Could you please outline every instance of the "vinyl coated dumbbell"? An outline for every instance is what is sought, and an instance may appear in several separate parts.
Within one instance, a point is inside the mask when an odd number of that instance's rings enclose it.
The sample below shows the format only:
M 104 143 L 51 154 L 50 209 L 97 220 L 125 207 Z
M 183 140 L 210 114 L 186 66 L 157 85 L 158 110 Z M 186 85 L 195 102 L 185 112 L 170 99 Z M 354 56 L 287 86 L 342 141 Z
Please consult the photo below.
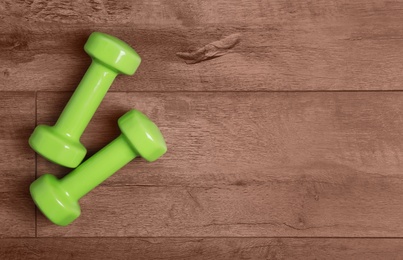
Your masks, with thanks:
M 153 161 L 157 159 L 165 153 L 167 149 L 164 139 L 157 126 L 143 114 L 136 110 L 131 110 L 124 115 L 117 121 L 122 134 L 63 178 L 59 180 L 51 174 L 47 174 L 43 175 L 32 183 L 30 187 L 30 193 L 35 203 L 45 216 L 55 224 L 63 226 L 67 225 L 76 219 L 80 214 L 80 208 L 78 200 L 109 177 L 115 172 L 139 155 L 148 161 Z
M 40 125 L 36 127 L 29 140 L 30 146 L 38 153 L 47 159 L 57 164 L 67 167 L 73 168 L 80 164 L 84 157 L 87 151 L 80 141 L 81 136 L 112 83 L 115 78 L 119 73 L 129 75 L 134 74 L 141 62 L 140 56 L 126 43 L 112 36 L 98 32 L 94 32 L 90 36 L 84 47 L 85 51 L 91 56 L 92 62 L 90 66 L 63 111 L 55 125 L 53 126 Z

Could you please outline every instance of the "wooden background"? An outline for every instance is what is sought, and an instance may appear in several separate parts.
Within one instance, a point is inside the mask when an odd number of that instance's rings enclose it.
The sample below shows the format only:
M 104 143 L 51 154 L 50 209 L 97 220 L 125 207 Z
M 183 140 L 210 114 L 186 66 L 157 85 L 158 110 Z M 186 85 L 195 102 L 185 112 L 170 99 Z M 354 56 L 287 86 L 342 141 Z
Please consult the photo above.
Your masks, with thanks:
M 262 0 L 168 1 L 158 0 L 26 1 L 0 0 L 0 259 L 365 259 L 403 259 L 403 23 L 403 1 L 387 0 L 300 0 Z M 159 125 L 166 139 L 170 151 L 154 164 L 136 159 L 81 200 L 82 216 L 68 227 L 54 226 L 36 209 L 28 193 L 29 184 L 42 173 L 66 174 L 69 170 L 48 162 L 29 149 L 27 141 L 37 123 L 54 124 L 91 61 L 82 49 L 91 31 L 101 31 L 117 36 L 132 45 L 144 60 L 134 77 L 118 76 L 82 138 L 91 155 L 118 135 L 117 119 L 132 107 L 141 110 Z

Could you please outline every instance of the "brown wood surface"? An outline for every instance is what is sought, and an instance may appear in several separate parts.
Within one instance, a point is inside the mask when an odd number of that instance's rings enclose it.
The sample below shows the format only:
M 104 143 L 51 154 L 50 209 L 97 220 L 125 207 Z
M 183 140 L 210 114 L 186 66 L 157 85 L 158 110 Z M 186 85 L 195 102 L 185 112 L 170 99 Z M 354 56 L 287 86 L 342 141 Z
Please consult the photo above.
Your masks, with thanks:
M 0 92 L 0 237 L 22 237 L 35 236 L 35 208 L 31 201 L 28 189 L 29 185 L 35 178 L 35 157 L 34 153 L 29 147 L 27 140 L 32 129 L 35 125 L 35 93 L 13 92 Z
M 158 124 L 166 138 L 169 151 L 162 159 L 150 164 L 137 159 L 81 200 L 82 216 L 67 229 L 53 225 L 42 216 L 38 216 L 38 236 L 268 236 L 328 236 L 346 237 L 403 236 L 403 203 L 402 146 L 399 138 L 403 128 L 403 94 L 399 92 L 313 93 L 108 93 L 82 139 L 92 154 L 119 134 L 116 121 L 124 112 L 134 107 L 142 111 Z M 38 93 L 38 123 L 53 124 L 71 93 Z M 40 158 L 38 162 L 38 173 L 65 174 L 66 170 Z
M 47 259 L 52 260 L 57 259 L 61 260 L 68 259 L 170 259 L 174 260 L 181 259 L 226 259 L 230 260 L 241 259 L 351 259 L 359 260 L 400 259 L 403 253 L 403 241 L 399 239 L 346 239 L 312 238 L 299 239 L 287 238 L 45 238 L 34 238 L 30 239 L 0 239 L 0 259 Z
M 117 79 L 110 91 L 259 91 L 361 90 L 401 90 L 403 79 L 403 56 L 401 50 L 403 43 L 403 1 L 368 0 L 350 1 L 291 1 L 281 0 L 235 1 L 229 0 L 209 1 L 75 1 L 55 1 L 39 0 L 20 4 L 16 1 L 1 1 L 0 6 L 0 88 L 7 90 L 44 90 L 57 91 L 74 90 L 91 60 L 82 48 L 90 32 L 97 30 L 113 34 L 131 44 L 143 58 L 143 63 L 134 77 L 122 76 Z M 239 43 L 228 50 L 226 55 L 190 65 L 176 54 L 199 49 L 233 34 L 239 34 Z M 204 55 L 215 57 L 215 48 Z
M 0 259 L 313 259 L 403 259 L 403 225 L 403 145 L 402 140 L 403 112 L 403 0 L 314 1 L 264 0 L 167 1 L 101 0 L 91 1 L 43 0 L 23 1 L 1 0 L 0 8 Z M 134 108 L 141 110 L 159 125 L 170 149 L 164 157 L 152 164 L 136 159 L 81 200 L 82 216 L 68 227 L 59 227 L 52 224 L 35 208 L 28 191 L 29 184 L 42 173 L 53 173 L 60 177 L 71 170 L 50 163 L 34 153 L 28 146 L 28 138 L 37 123 L 53 124 L 91 62 L 82 48 L 87 38 L 92 31 L 102 31 L 119 37 L 134 47 L 144 60 L 134 76 L 118 76 L 82 138 L 90 156 L 118 135 L 117 119 L 128 110 Z

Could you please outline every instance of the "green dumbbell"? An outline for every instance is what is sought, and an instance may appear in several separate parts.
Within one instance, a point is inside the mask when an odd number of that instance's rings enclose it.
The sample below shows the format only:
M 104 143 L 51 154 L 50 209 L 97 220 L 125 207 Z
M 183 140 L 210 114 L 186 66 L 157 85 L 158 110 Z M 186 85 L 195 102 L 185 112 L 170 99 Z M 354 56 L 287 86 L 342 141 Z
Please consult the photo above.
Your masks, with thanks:
M 68 225 L 80 215 L 80 208 L 78 200 L 97 186 L 126 164 L 139 155 L 148 161 L 153 161 L 157 159 L 165 153 L 167 149 L 163 136 L 156 125 L 143 114 L 136 110 L 131 110 L 124 115 L 117 121 L 122 134 L 70 173 L 60 180 L 50 174 L 43 175 L 32 183 L 30 187 L 30 193 L 35 203 L 45 216 L 55 224 L 63 226 Z
M 93 32 L 90 36 L 84 47 L 85 51 L 92 57 L 92 63 L 83 77 L 76 90 L 67 104 L 55 125 L 53 126 L 40 125 L 36 127 L 29 140 L 30 146 L 38 153 L 47 159 L 63 166 L 73 168 L 80 164 L 86 153 L 86 148 L 81 144 L 80 138 L 95 112 L 118 73 L 129 75 L 134 74 L 140 64 L 141 59 L 137 53 L 126 43 L 112 36 L 103 33 Z

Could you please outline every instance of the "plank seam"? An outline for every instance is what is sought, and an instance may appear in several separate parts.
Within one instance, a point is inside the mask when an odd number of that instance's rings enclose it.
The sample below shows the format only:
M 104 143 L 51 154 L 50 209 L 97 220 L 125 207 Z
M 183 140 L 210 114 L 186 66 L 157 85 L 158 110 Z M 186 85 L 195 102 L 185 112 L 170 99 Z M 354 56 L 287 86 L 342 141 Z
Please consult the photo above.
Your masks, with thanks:
M 157 91 L 108 91 L 108 93 L 358 93 L 360 92 L 365 93 L 372 92 L 376 93 L 383 92 L 403 92 L 403 90 L 395 89 L 388 90 L 331 90 L 327 91 L 323 90 L 301 90 L 293 91 L 284 90 L 266 91 L 256 90 L 234 91 L 189 91 L 185 90 L 171 91 L 155 90 Z M 75 90 L 69 91 L 51 91 L 41 90 L 37 93 L 73 93 Z M 4 92 L 9 92 L 8 90 Z
M 36 127 L 37 123 L 37 105 L 38 107 L 37 96 L 38 92 L 36 90 L 35 92 L 35 126 L 33 127 Z M 35 238 L 39 237 L 38 236 L 37 227 L 37 217 L 38 211 L 37 213 L 37 208 L 34 204 L 35 220 Z M 35 181 L 37 178 L 37 163 L 38 165 L 37 158 L 37 154 L 35 151 Z
M 246 236 L 187 236 L 157 236 L 153 237 L 147 236 L 146 237 L 140 236 L 129 236 L 125 237 L 117 236 L 68 236 L 64 237 L 58 236 L 41 236 L 37 237 L 6 237 L 0 238 L 0 241 L 6 239 L 51 239 L 55 238 L 62 239 L 101 239 L 105 238 L 106 239 L 199 239 L 246 239 L 386 239 L 403 240 L 403 236 L 401 237 L 349 237 L 319 236 L 315 237 L 303 236 Z

